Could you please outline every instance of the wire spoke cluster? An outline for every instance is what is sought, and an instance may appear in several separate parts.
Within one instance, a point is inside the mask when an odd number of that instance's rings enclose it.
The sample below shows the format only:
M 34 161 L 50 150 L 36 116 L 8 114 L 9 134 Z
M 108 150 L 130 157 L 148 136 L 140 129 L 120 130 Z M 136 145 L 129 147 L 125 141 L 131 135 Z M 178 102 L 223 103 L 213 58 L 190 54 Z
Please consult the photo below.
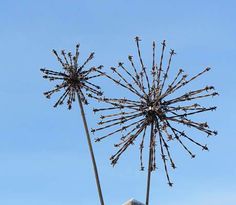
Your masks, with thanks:
M 102 71 L 96 68 L 97 73 L 109 79 L 127 91 L 133 93 L 134 99 L 120 98 L 111 98 L 101 97 L 91 94 L 88 96 L 107 104 L 107 107 L 101 108 L 94 108 L 94 112 L 110 111 L 111 114 L 101 115 L 101 121 L 98 123 L 99 127 L 91 130 L 93 133 L 104 130 L 108 128 L 112 128 L 112 132 L 95 139 L 99 141 L 115 134 L 122 132 L 121 141 L 114 145 L 119 149 L 111 158 L 111 164 L 115 165 L 121 156 L 129 146 L 133 144 L 139 136 L 141 136 L 140 145 L 140 156 L 141 170 L 144 170 L 143 159 L 143 149 L 148 127 L 153 127 L 151 140 L 149 150 L 151 153 L 151 170 L 156 170 L 156 148 L 158 145 L 169 186 L 173 186 L 169 176 L 167 160 L 172 168 L 176 168 L 170 152 L 168 142 L 175 139 L 193 159 L 195 156 L 183 141 L 186 140 L 196 145 L 204 150 L 208 150 L 207 145 L 203 145 L 193 139 L 183 131 L 176 128 L 178 123 L 179 124 L 193 128 L 208 135 L 217 135 L 216 131 L 211 130 L 206 122 L 199 122 L 193 121 L 190 117 L 198 113 L 213 111 L 217 107 L 204 107 L 191 101 L 218 95 L 213 86 L 206 86 L 200 89 L 187 92 L 177 97 L 170 98 L 172 94 L 179 90 L 199 77 L 210 70 L 210 68 L 205 69 L 196 75 L 190 78 L 186 75 L 182 69 L 179 70 L 172 80 L 169 80 L 169 74 L 172 58 L 175 54 L 174 50 L 170 50 L 170 54 L 166 66 L 163 66 L 166 44 L 163 40 L 159 63 L 156 62 L 156 45 L 153 41 L 152 60 L 152 67 L 149 72 L 144 65 L 139 44 L 141 38 L 137 37 L 135 39 L 138 53 L 139 67 L 136 66 L 132 56 L 128 56 L 131 69 L 129 69 L 120 62 L 117 67 L 111 67 L 112 75 Z
M 101 74 L 96 74 L 98 73 L 94 71 L 100 70 L 103 66 L 95 67 L 91 67 L 84 71 L 85 66 L 93 59 L 95 53 L 91 53 L 82 65 L 78 65 L 79 51 L 79 43 L 76 47 L 75 55 L 73 56 L 71 52 L 66 53 L 63 49 L 61 52 L 61 56 L 59 56 L 56 50 L 53 50 L 53 54 L 54 54 L 64 70 L 61 72 L 53 71 L 45 68 L 39 69 L 44 73 L 43 78 L 48 79 L 51 81 L 57 80 L 62 81 L 53 88 L 53 89 L 44 93 L 47 98 L 50 98 L 53 94 L 63 90 L 63 94 L 59 98 L 53 107 L 56 107 L 63 104 L 66 99 L 67 99 L 68 110 L 72 108 L 72 102 L 74 102 L 77 94 L 81 99 L 84 104 L 88 104 L 86 97 L 82 90 L 83 88 L 87 92 L 92 93 L 97 96 L 101 96 L 102 94 L 100 87 L 88 81 L 91 79 L 101 76 Z

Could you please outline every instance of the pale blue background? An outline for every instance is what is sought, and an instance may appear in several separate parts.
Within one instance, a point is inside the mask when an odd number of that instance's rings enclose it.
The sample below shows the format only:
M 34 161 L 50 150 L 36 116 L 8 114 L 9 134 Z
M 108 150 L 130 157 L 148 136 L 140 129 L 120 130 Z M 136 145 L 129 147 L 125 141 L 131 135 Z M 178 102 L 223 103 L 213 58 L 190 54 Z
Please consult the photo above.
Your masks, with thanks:
M 138 35 L 143 39 L 142 46 L 146 65 L 150 65 L 151 59 L 151 44 L 153 39 L 160 43 L 163 39 L 167 40 L 168 48 L 174 48 L 177 52 L 172 69 L 183 68 L 193 75 L 208 65 L 215 69 L 194 83 L 196 86 L 214 84 L 221 95 L 213 100 L 208 99 L 209 104 L 214 104 L 219 107 L 218 111 L 207 115 L 203 115 L 204 120 L 208 119 L 210 125 L 219 131 L 219 136 L 208 138 L 193 131 L 196 138 L 200 138 L 209 145 L 210 152 L 203 152 L 195 147 L 192 148 L 198 156 L 193 160 L 180 148 L 173 151 L 178 170 L 169 172 L 174 183 L 173 189 L 167 186 L 161 162 L 158 170 L 153 176 L 150 200 L 152 205 L 164 204 L 169 205 L 236 205 L 236 176 L 235 155 L 236 133 L 235 128 L 236 116 L 235 105 L 236 65 L 235 61 L 236 53 L 236 1 L 232 0 L 177 0 L 162 1 L 158 0 L 119 0 L 115 1 L 107 0 L 43 0 L 39 1 L 21 0 L 0 0 L 0 67 L 1 71 L 0 90 L 0 205 L 99 205 L 98 199 L 86 141 L 78 108 L 76 103 L 71 111 L 67 111 L 65 106 L 54 110 L 52 106 L 56 98 L 48 102 L 41 93 L 53 86 L 49 83 L 42 79 L 39 69 L 45 66 L 60 70 L 59 66 L 50 49 L 73 49 L 77 42 L 81 43 L 81 56 L 84 60 L 91 50 L 96 52 L 96 58 L 93 64 L 103 64 L 107 67 L 114 65 L 119 61 L 126 61 L 128 54 L 136 54 L 133 38 Z M 108 158 L 114 151 L 112 144 L 118 136 L 94 146 L 99 167 L 105 200 L 107 205 L 120 205 L 131 197 L 144 202 L 145 196 L 146 172 L 138 172 L 139 166 L 138 146 L 131 148 L 121 159 L 116 168 L 110 166 Z M 91 111 L 87 108 L 87 114 L 90 127 L 95 126 L 96 122 Z M 101 82 L 108 92 L 115 91 L 108 88 L 108 83 Z

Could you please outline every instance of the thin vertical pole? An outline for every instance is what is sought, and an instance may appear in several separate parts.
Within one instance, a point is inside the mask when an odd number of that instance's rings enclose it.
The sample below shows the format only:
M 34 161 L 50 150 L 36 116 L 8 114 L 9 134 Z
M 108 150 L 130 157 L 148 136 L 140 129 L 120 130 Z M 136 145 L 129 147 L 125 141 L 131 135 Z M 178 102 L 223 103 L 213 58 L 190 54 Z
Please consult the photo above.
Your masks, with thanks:
M 97 187 L 100 200 L 101 205 L 104 205 L 104 203 L 101 187 L 99 179 L 99 177 L 96 163 L 93 150 L 91 141 L 89 132 L 86 119 L 85 116 L 85 115 L 84 111 L 83 106 L 80 95 L 78 94 L 77 93 L 80 109 L 81 113 L 86 134 L 88 144 L 91 157 L 94 171 L 96 182 Z
M 151 176 L 152 168 L 152 160 L 153 154 L 152 150 L 153 136 L 153 123 L 151 123 L 150 139 L 149 154 L 149 160 L 148 169 L 147 184 L 146 199 L 146 205 L 149 205 L 149 201 L 150 187 Z

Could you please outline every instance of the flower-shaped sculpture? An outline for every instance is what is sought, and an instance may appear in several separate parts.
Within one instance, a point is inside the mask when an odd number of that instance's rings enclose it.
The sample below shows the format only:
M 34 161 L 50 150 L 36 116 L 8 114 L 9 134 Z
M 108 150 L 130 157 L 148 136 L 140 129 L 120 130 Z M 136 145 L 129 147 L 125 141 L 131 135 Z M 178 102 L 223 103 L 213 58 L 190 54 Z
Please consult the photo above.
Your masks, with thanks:
M 97 74 L 95 71 L 101 70 L 102 66 L 96 67 L 91 67 L 86 70 L 84 69 L 87 64 L 93 59 L 95 53 L 91 53 L 82 65 L 78 65 L 79 51 L 79 43 L 76 47 L 76 51 L 74 57 L 71 52 L 67 53 L 63 50 L 61 51 L 62 59 L 54 49 L 53 52 L 57 59 L 60 63 L 62 67 L 63 71 L 62 72 L 54 71 L 44 68 L 40 70 L 44 73 L 43 78 L 48 79 L 51 81 L 60 81 L 60 83 L 56 85 L 54 89 L 46 92 L 44 94 L 48 99 L 55 93 L 62 91 L 62 94 L 57 101 L 54 106 L 55 107 L 63 104 L 66 99 L 67 101 L 68 109 L 71 109 L 73 102 L 78 98 L 79 105 L 87 139 L 88 144 L 94 171 L 99 197 L 101 205 L 105 205 L 104 204 L 102 193 L 97 167 L 93 150 L 84 111 L 83 107 L 83 103 L 88 105 L 88 102 L 85 96 L 84 91 L 85 89 L 86 94 L 91 93 L 97 96 L 101 96 L 102 94 L 100 87 L 90 82 L 91 79 L 95 78 L 100 76 L 102 74 Z
M 95 53 L 91 53 L 84 63 L 80 66 L 78 65 L 79 49 L 79 43 L 76 47 L 76 52 L 74 57 L 70 51 L 67 55 L 63 49 L 61 53 L 64 60 L 64 62 L 55 50 L 53 50 L 54 55 L 55 55 L 62 66 L 64 72 L 59 72 L 50 70 L 45 68 L 40 69 L 44 74 L 43 78 L 51 80 L 49 81 L 59 80 L 62 82 L 56 85 L 54 89 L 46 92 L 44 94 L 48 99 L 53 94 L 62 90 L 63 90 L 63 93 L 53 107 L 56 107 L 63 104 L 63 103 L 67 98 L 68 109 L 71 109 L 72 103 L 75 99 L 77 93 L 84 104 L 89 104 L 84 94 L 82 89 L 83 89 L 96 95 L 101 96 L 102 94 L 100 87 L 88 81 L 91 79 L 100 76 L 100 74 L 91 75 L 95 70 L 103 68 L 100 66 L 96 68 L 92 67 L 86 70 L 83 70 L 86 65 L 89 61 L 93 59 Z
M 195 129 L 208 135 L 216 135 L 218 132 L 210 130 L 206 122 L 197 122 L 190 119 L 190 117 L 196 114 L 217 109 L 214 107 L 204 107 L 196 103 L 191 103 L 191 101 L 212 96 L 218 95 L 212 86 L 207 86 L 193 91 L 189 91 L 179 95 L 177 94 L 180 89 L 211 69 L 207 68 L 189 79 L 182 69 L 179 70 L 174 78 L 167 85 L 172 58 L 175 53 L 174 50 L 170 50 L 170 55 L 164 69 L 164 55 L 166 44 L 163 40 L 162 49 L 158 66 L 155 60 L 156 56 L 155 47 L 155 42 L 153 42 L 153 46 L 152 69 L 148 70 L 145 66 L 142 59 L 139 42 L 141 40 L 137 37 L 135 38 L 140 64 L 139 70 L 133 60 L 133 56 L 128 56 L 132 70 L 128 69 L 123 63 L 119 63 L 118 68 L 111 67 L 112 72 L 116 75 L 115 77 L 98 69 L 98 73 L 108 78 L 120 86 L 124 88 L 135 97 L 129 99 L 130 94 L 127 98 L 116 98 L 98 97 L 91 94 L 89 96 L 110 105 L 108 107 L 100 108 L 94 108 L 94 112 L 109 111 L 113 113 L 100 116 L 102 120 L 98 123 L 101 127 L 92 130 L 92 133 L 110 128 L 114 129 L 107 134 L 96 139 L 98 141 L 117 133 L 122 132 L 121 142 L 114 145 L 120 149 L 111 157 L 111 162 L 114 166 L 120 157 L 130 145 L 134 143 L 140 135 L 140 152 L 141 170 L 144 170 L 143 161 L 143 155 L 144 143 L 149 126 L 150 128 L 149 163 L 148 168 L 148 179 L 146 205 L 148 203 L 149 197 L 150 175 L 151 171 L 155 170 L 156 166 L 156 146 L 160 149 L 161 156 L 164 166 L 165 172 L 169 185 L 172 186 L 168 172 L 167 160 L 169 161 L 172 168 L 176 167 L 170 153 L 168 142 L 175 139 L 192 157 L 196 157 L 185 144 L 184 140 L 190 141 L 204 150 L 208 150 L 207 146 L 199 143 L 182 130 L 180 130 L 179 125 L 183 125 Z M 116 128 L 114 126 L 122 126 Z

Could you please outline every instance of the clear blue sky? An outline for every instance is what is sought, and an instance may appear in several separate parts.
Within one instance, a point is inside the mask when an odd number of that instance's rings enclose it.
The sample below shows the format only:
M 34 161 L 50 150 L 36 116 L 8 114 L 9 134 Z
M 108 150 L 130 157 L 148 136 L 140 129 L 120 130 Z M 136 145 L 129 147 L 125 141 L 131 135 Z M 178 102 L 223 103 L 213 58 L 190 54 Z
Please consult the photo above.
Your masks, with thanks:
M 103 64 L 107 67 L 114 65 L 119 61 L 126 61 L 128 55 L 136 52 L 133 38 L 138 34 L 142 39 L 142 46 L 145 52 L 144 58 L 151 61 L 151 44 L 153 39 L 159 43 L 165 38 L 169 48 L 174 48 L 177 54 L 173 63 L 173 69 L 183 68 L 190 74 L 194 74 L 207 66 L 215 69 L 197 81 L 197 85 L 213 84 L 220 93 L 219 97 L 206 101 L 219 107 L 217 111 L 203 116 L 208 120 L 211 127 L 218 130 L 219 136 L 208 138 L 199 134 L 194 137 L 203 137 L 205 142 L 209 145 L 210 152 L 203 152 L 193 147 L 197 157 L 193 160 L 181 149 L 174 150 L 175 158 L 178 169 L 171 172 L 171 177 L 174 182 L 174 188 L 168 188 L 161 163 L 153 176 L 150 202 L 154 205 L 162 204 L 169 205 L 236 205 L 236 176 L 235 155 L 236 133 L 235 128 L 236 116 L 235 105 L 236 95 L 235 91 L 236 81 L 235 59 L 236 53 L 236 15 L 235 10 L 236 4 L 235 0 L 201 0 L 197 1 L 181 0 L 171 0 L 167 1 L 153 0 L 146 1 L 136 0 L 120 0 L 116 1 L 106 0 L 56 0 L 43 0 L 39 1 L 21 0 L 0 0 L 0 67 L 1 71 L 0 90 L 0 205 L 99 205 L 96 189 L 87 146 L 78 107 L 74 106 L 71 112 L 64 107 L 52 109 L 53 101 L 46 100 L 42 93 L 53 85 L 42 79 L 39 69 L 45 67 L 60 69 L 59 65 L 51 52 L 52 49 L 67 49 L 72 50 L 78 41 L 81 45 L 81 54 L 84 59 L 92 51 L 96 52 L 94 64 Z M 115 151 L 112 145 L 114 140 L 107 140 L 102 143 L 94 145 L 97 162 L 99 167 L 105 200 L 107 205 L 120 205 L 131 197 L 144 202 L 145 196 L 146 172 L 139 172 L 139 163 L 138 146 L 129 150 L 114 169 L 110 166 L 108 158 Z M 87 106 L 86 111 L 90 127 L 94 127 L 97 119 Z M 103 84 L 104 88 L 109 85 Z

